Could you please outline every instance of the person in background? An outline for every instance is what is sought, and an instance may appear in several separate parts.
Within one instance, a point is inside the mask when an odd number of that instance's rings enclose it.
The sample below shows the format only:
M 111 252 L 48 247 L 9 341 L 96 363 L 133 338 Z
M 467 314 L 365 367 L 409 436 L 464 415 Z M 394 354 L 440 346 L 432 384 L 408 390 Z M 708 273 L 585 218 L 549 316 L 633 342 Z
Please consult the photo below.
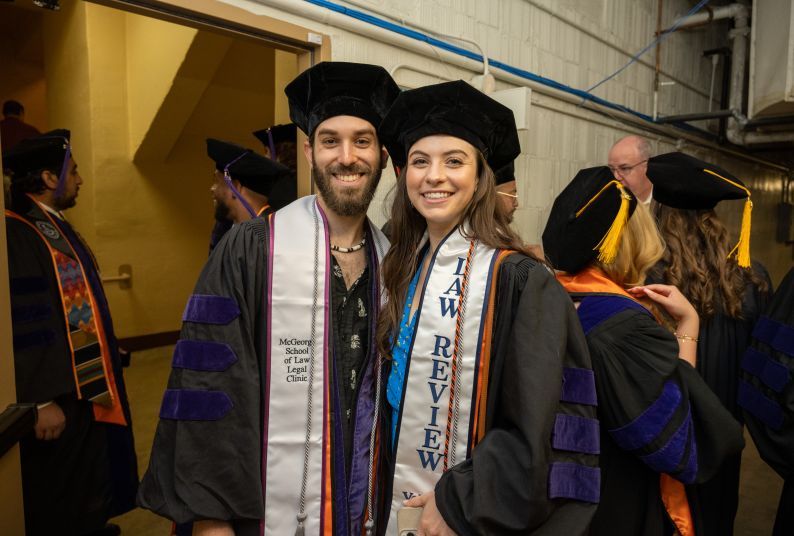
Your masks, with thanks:
M 269 202 L 273 211 L 276 211 L 291 203 L 297 199 L 297 126 L 293 123 L 275 125 L 252 133 L 264 145 L 264 155 L 285 166 L 291 170 L 292 174 L 283 176 L 274 184 L 269 197 Z
M 726 459 L 739 454 L 744 444 L 740 425 L 721 404 L 696 371 L 699 319 L 696 310 L 674 286 L 654 284 L 644 285 L 646 273 L 661 257 L 665 248 L 646 206 L 637 202 L 625 186 L 604 166 L 581 170 L 555 200 L 543 236 L 544 251 L 558 272 L 558 278 L 574 301 L 589 347 L 595 376 L 600 430 L 601 501 L 590 529 L 590 535 L 629 536 L 658 536 L 676 534 L 702 534 L 703 519 L 697 503 L 684 486 L 711 479 Z M 660 308 L 675 322 L 675 334 L 668 332 L 655 318 Z
M 739 386 L 739 404 L 743 409 L 748 429 L 763 460 L 773 468 L 784 480 L 772 536 L 788 536 L 794 533 L 794 390 L 791 385 L 794 374 L 794 267 L 784 278 L 764 313 L 755 325 L 752 343 L 742 358 Z
M 515 165 L 512 161 L 495 172 L 495 180 L 498 203 L 501 209 L 507 217 L 508 221 L 512 223 L 515 211 L 518 207 L 517 185 L 515 175 Z
M 381 125 L 382 136 L 400 172 L 391 214 L 393 245 L 383 264 L 384 284 L 388 299 L 376 336 L 381 354 L 392 359 L 386 395 L 392 426 L 390 457 L 393 470 L 389 535 L 396 535 L 398 510 L 404 507 L 424 508 L 417 528 L 420 534 L 585 534 L 599 499 L 598 423 L 595 417 L 595 388 L 586 344 L 571 303 L 544 263 L 529 252 L 509 226 L 507 214 L 498 208 L 494 172 L 515 159 L 520 151 L 513 112 L 463 81 L 456 81 L 405 91 L 399 96 Z
M 651 146 L 647 139 L 635 135 L 631 135 L 620 139 L 611 148 L 608 155 L 608 166 L 615 179 L 628 188 L 637 200 L 643 204 L 649 204 L 652 198 L 653 186 L 646 173 L 648 160 L 651 156 Z
M 76 204 L 82 182 L 67 130 L 57 130 L 22 141 L 3 155 L 4 164 L 11 172 L 12 205 L 6 216 L 17 401 L 37 404 L 38 414 L 34 435 L 20 441 L 26 530 L 28 536 L 71 535 L 109 536 L 119 533 L 119 528 L 106 522 L 134 508 L 138 479 L 131 420 L 116 337 L 98 267 L 90 249 L 62 213 Z
M 23 105 L 19 102 L 15 100 L 8 100 L 3 103 L 3 118 L 0 122 L 0 142 L 3 152 L 9 151 L 21 141 L 42 134 L 35 126 L 25 123 L 24 119 L 25 111 Z
M 211 191 L 215 208 L 215 217 L 216 223 L 211 236 L 210 250 L 211 252 L 228 230 L 224 222 L 228 222 L 232 225 L 241 223 L 255 217 L 266 216 L 273 212 L 269 199 L 275 185 L 282 180 L 293 180 L 294 176 L 288 168 L 247 148 L 225 141 L 209 138 L 207 142 L 207 154 L 215 163 L 214 181 Z
M 649 273 L 649 282 L 675 285 L 693 305 L 701 320 L 698 332 L 692 333 L 698 356 L 697 371 L 729 412 L 739 421 L 743 421 L 740 405 L 739 375 L 743 355 L 750 342 L 753 327 L 768 303 L 771 285 L 766 269 L 758 262 L 749 260 L 750 208 L 750 192 L 740 180 L 723 169 L 683 153 L 675 152 L 652 157 L 648 162 L 647 173 L 653 185 L 654 202 L 651 206 L 666 246 L 662 259 Z M 738 506 L 741 457 L 738 453 L 726 461 L 718 473 L 707 482 L 693 487 L 691 493 L 697 495 L 704 528 L 699 534 L 707 536 L 731 536 Z M 713 208 L 721 201 L 746 199 L 746 214 L 737 247 L 732 248 L 727 230 Z

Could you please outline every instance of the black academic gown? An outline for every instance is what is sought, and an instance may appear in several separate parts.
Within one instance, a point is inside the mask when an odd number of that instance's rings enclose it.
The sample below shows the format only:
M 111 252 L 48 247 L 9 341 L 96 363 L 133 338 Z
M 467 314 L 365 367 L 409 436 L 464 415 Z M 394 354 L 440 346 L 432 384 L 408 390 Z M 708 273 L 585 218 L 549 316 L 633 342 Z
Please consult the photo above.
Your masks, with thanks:
M 737 399 L 740 365 L 741 359 L 750 342 L 752 329 L 768 301 L 769 293 L 763 292 L 748 279 L 742 302 L 741 318 L 731 318 L 720 307 L 710 319 L 702 319 L 698 336 L 697 371 L 722 404 L 740 422 L 744 422 Z M 738 507 L 741 455 L 738 454 L 726 460 L 721 469 L 708 481 L 690 488 L 690 492 L 696 496 L 703 524 L 702 536 L 730 536 L 733 532 L 733 525 Z M 753 269 L 771 287 L 771 282 L 765 268 L 759 263 L 753 261 Z M 663 274 L 664 265 L 660 263 L 653 269 L 652 274 Z M 652 275 L 647 282 L 665 283 Z
M 20 443 L 27 534 L 81 534 L 102 527 L 110 517 L 122 514 L 134 508 L 138 479 L 130 415 L 119 354 L 108 307 L 92 255 L 85 244 L 67 222 L 55 219 L 59 230 L 68 238 L 85 269 L 87 280 L 94 293 L 110 347 L 116 385 L 129 427 L 95 422 L 91 403 L 77 399 L 62 303 L 50 253 L 36 232 L 24 223 L 12 218 L 6 218 L 17 401 L 41 403 L 53 400 L 63 409 L 66 419 L 65 431 L 55 441 L 41 441 L 30 435 Z M 27 200 L 17 210 L 25 211 Z
M 745 421 L 761 456 L 784 480 L 773 536 L 788 536 L 794 533 L 794 381 L 794 285 L 794 268 L 787 274 L 755 328 L 751 347 L 745 357 L 754 357 L 743 362 L 740 384 L 740 405 L 744 408 Z
M 493 333 L 485 435 L 473 450 L 469 459 L 449 469 L 435 485 L 435 499 L 439 510 L 448 525 L 460 536 L 487 534 L 512 535 L 584 535 L 596 508 L 598 485 L 597 476 L 588 481 L 596 495 L 595 500 L 549 499 L 549 466 L 555 462 L 592 468 L 598 467 L 598 455 L 575 451 L 563 452 L 552 448 L 551 441 L 556 414 L 595 419 L 595 406 L 560 401 L 564 367 L 590 371 L 590 361 L 585 341 L 572 304 L 564 291 L 544 265 L 523 255 L 513 254 L 503 262 L 499 275 Z
M 217 245 L 234 224 L 231 220 L 221 220 L 215 219 L 211 233 L 209 247 L 210 254 Z M 266 218 L 272 213 L 289 203 L 287 203 L 276 206 L 271 202 L 262 212 L 256 216 Z
M 727 458 L 738 455 L 743 447 L 741 428 L 701 379 L 693 367 L 678 357 L 678 342 L 641 306 L 627 297 L 618 294 L 572 293 L 572 298 L 580 303 L 578 311 L 586 335 L 595 373 L 599 404 L 598 415 L 602 425 L 601 442 L 602 491 L 600 504 L 590 531 L 591 535 L 630 536 L 670 536 L 672 528 L 660 494 L 660 473 L 664 472 L 686 484 L 709 480 Z M 696 535 L 703 534 L 702 516 L 691 490 L 687 492 Z M 693 466 L 690 461 L 693 449 L 696 453 Z
M 197 412 L 193 420 L 160 419 L 155 436 L 149 466 L 142 480 L 138 497 L 139 505 L 183 525 L 205 519 L 231 521 L 238 535 L 258 535 L 260 520 L 264 517 L 262 475 L 262 415 L 266 359 L 267 265 L 268 221 L 263 218 L 254 218 L 230 229 L 215 249 L 204 267 L 194 290 L 194 295 L 210 295 L 233 299 L 240 311 L 240 316 L 227 324 L 183 323 L 180 340 L 221 341 L 230 345 L 238 360 L 225 371 L 210 373 L 174 367 L 167 383 L 170 390 L 192 389 L 224 391 L 230 398 L 234 407 L 224 417 L 214 421 L 203 420 Z M 342 504 L 342 469 L 333 474 L 334 511 L 338 513 Z M 332 459 L 345 461 L 344 441 L 332 432 Z M 377 280 L 377 269 L 372 248 L 368 248 L 370 284 Z M 376 499 L 376 516 L 387 515 L 385 501 L 380 495 Z M 374 368 L 373 352 L 369 352 L 362 369 Z M 377 310 L 377 295 L 371 291 L 370 313 Z M 330 400 L 336 399 L 339 391 L 337 383 L 332 380 Z M 334 427 L 335 408 L 328 408 L 332 431 Z M 340 527 L 335 514 L 335 534 L 346 534 Z M 369 425 L 356 430 L 359 435 L 365 433 L 369 438 Z M 367 231 L 367 244 L 373 243 L 371 234 Z M 381 456 L 383 464 L 388 457 Z

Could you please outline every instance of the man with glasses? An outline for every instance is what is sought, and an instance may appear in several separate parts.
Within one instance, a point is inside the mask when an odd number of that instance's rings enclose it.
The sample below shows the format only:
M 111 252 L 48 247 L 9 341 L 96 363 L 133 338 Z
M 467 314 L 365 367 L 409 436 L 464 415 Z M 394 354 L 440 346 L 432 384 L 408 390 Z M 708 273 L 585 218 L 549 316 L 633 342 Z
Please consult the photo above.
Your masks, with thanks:
M 651 156 L 651 146 L 647 140 L 639 136 L 629 135 L 618 140 L 609 151 L 608 160 L 608 166 L 615 178 L 628 188 L 641 203 L 649 204 L 652 198 L 652 184 L 646 174 L 648 160 Z
M 503 212 L 508 216 L 508 220 L 512 223 L 515 211 L 518 207 L 517 185 L 516 183 L 514 162 L 511 162 L 495 172 L 496 189 L 498 196 L 497 198 Z

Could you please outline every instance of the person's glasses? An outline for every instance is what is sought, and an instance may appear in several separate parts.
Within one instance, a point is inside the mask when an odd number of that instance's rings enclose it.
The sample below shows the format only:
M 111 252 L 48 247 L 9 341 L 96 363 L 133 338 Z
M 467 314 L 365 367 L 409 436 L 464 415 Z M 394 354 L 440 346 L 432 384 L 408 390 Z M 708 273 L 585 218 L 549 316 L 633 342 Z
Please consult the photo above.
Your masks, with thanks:
M 500 195 L 503 195 L 513 199 L 517 199 L 517 194 L 510 193 L 506 192 L 499 191 L 495 192 Z
M 612 173 L 619 176 L 624 177 L 630 173 L 631 173 L 634 168 L 648 161 L 648 158 L 630 166 L 628 165 L 622 165 L 617 167 L 609 166 L 608 167 Z

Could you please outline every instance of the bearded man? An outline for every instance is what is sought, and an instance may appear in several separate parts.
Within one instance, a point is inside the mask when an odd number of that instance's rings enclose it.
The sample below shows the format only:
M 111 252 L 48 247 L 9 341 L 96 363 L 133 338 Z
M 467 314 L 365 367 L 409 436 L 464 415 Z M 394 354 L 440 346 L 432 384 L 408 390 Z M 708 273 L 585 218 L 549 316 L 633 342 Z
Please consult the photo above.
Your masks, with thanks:
M 385 505 L 382 483 L 386 427 L 376 399 L 385 376 L 372 342 L 380 298 L 378 265 L 389 244 L 365 216 L 388 157 L 380 142 L 376 127 L 400 91 L 383 67 L 329 61 L 304 72 L 286 87 L 291 119 L 309 136 L 304 148 L 319 195 L 304 197 L 266 218 L 256 218 L 235 226 L 211 254 L 185 310 L 181 338 L 174 351 L 173 371 L 163 401 L 149 468 L 140 488 L 139 504 L 181 524 L 194 522 L 193 534 L 361 534 L 363 530 L 382 532 L 389 513 L 377 511 L 376 505 Z
M 17 401 L 38 405 L 35 433 L 20 441 L 26 535 L 32 536 L 54 534 L 104 536 L 119 534 L 119 527 L 106 524 L 109 519 L 134 508 L 138 479 L 130 412 L 123 377 L 121 359 L 109 308 L 94 254 L 63 213 L 76 205 L 82 181 L 67 130 L 61 129 L 21 141 L 3 155 L 3 164 L 11 176 L 12 210 L 5 210 L 13 328 L 13 338 Z

